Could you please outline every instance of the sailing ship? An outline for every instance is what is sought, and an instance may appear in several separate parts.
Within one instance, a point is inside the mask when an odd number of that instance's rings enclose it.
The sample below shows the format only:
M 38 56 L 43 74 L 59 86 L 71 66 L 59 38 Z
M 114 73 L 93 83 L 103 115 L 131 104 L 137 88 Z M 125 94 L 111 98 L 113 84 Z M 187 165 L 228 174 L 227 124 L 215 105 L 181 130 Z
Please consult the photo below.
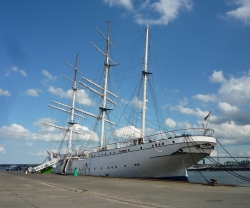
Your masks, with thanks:
M 146 125 L 147 121 L 146 116 L 148 98 L 147 95 L 147 87 L 151 72 L 148 71 L 148 63 L 149 27 L 146 25 L 145 34 L 145 42 L 143 66 L 141 75 L 142 79 L 142 91 L 140 103 L 141 125 L 139 128 L 131 124 L 133 119 L 130 117 L 130 125 L 123 128 L 128 130 L 127 135 L 123 135 L 118 142 L 108 143 L 105 134 L 106 123 L 113 125 L 116 124 L 107 118 L 112 109 L 109 104 L 117 105 L 112 99 L 118 97 L 108 89 L 109 68 L 117 64 L 109 56 L 110 45 L 113 45 L 110 40 L 110 21 L 108 24 L 108 33 L 107 37 L 97 30 L 106 39 L 106 51 L 102 52 L 99 48 L 92 43 L 95 48 L 104 55 L 105 59 L 104 68 L 104 79 L 102 87 L 91 80 L 84 77 L 82 79 L 89 84 L 81 82 L 77 82 L 78 64 L 78 59 L 76 54 L 76 66 L 69 65 L 74 69 L 74 79 L 67 78 L 73 83 L 72 92 L 72 102 L 70 106 L 57 102 L 53 101 L 54 105 L 49 106 L 71 115 L 67 127 L 62 127 L 47 123 L 43 124 L 64 130 L 69 136 L 67 143 L 67 150 L 63 154 L 58 151 L 52 151 L 47 149 L 49 155 L 50 161 L 34 168 L 34 171 L 38 171 L 53 165 L 55 173 L 68 174 L 72 174 L 77 170 L 79 174 L 83 175 L 134 178 L 148 178 L 178 180 L 188 180 L 187 169 L 201 160 L 210 155 L 213 150 L 216 143 L 213 130 L 206 127 L 204 125 L 199 128 L 195 128 L 167 131 L 159 130 L 151 136 L 146 132 Z M 100 134 L 98 137 L 96 133 L 90 132 L 94 138 L 99 140 L 99 144 L 95 146 L 88 146 L 85 150 L 79 151 L 80 144 L 73 152 L 72 147 L 73 136 L 78 135 L 90 138 L 91 136 L 84 133 L 78 132 L 75 128 L 77 124 L 75 116 L 83 118 L 92 117 L 101 123 Z M 99 108 L 100 114 L 96 115 L 75 107 L 77 90 L 79 85 L 98 95 L 101 100 Z M 124 129 L 123 134 L 126 134 Z

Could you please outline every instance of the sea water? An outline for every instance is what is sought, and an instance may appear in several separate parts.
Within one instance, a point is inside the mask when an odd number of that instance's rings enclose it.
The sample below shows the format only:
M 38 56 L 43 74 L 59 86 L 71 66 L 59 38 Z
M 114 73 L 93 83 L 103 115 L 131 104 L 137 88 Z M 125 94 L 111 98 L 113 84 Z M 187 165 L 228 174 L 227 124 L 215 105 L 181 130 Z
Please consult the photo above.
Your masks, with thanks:
M 250 171 L 233 171 L 233 173 L 246 177 L 248 180 L 248 181 L 241 179 L 240 178 L 233 175 L 226 171 L 189 171 L 188 174 L 188 178 L 190 182 L 196 182 L 203 183 L 207 183 L 207 181 L 211 182 L 210 178 L 211 179 L 216 179 L 218 184 L 228 184 L 246 186 L 250 186 Z
M 210 183 L 210 179 L 216 179 L 218 184 L 228 184 L 246 186 L 250 186 L 250 182 L 246 181 L 239 178 L 231 174 L 226 171 L 189 171 L 188 174 L 188 178 L 190 182 L 207 183 L 208 180 Z M 247 178 L 250 180 L 250 171 L 234 171 L 234 173 L 238 174 Z M 4 171 L 6 170 L 6 166 L 0 166 L 0 171 Z

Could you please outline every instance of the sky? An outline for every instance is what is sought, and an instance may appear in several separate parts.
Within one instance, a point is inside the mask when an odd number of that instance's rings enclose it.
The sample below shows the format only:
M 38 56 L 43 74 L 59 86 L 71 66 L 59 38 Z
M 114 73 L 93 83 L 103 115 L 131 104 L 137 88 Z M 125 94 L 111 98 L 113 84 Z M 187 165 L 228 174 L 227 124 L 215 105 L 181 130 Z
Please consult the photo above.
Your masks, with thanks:
M 46 157 L 46 147 L 53 148 L 52 141 L 64 134 L 57 134 L 52 128 L 45 128 L 42 122 L 59 123 L 67 118 L 57 119 L 48 106 L 51 100 L 64 101 L 69 103 L 71 84 L 59 74 L 63 73 L 72 79 L 73 70 L 66 62 L 75 65 L 75 54 L 78 54 L 78 68 L 87 79 L 98 80 L 102 73 L 104 58 L 90 43 L 91 41 L 102 50 L 106 49 L 101 35 L 96 31 L 97 27 L 105 36 L 107 32 L 107 22 L 111 21 L 111 41 L 116 47 L 111 50 L 111 58 L 120 65 L 111 69 L 114 77 L 120 81 L 114 82 L 115 93 L 125 98 L 118 98 L 124 105 L 129 102 L 128 92 L 132 92 L 133 82 L 126 82 L 125 86 L 120 86 L 120 82 L 141 73 L 141 65 L 143 58 L 144 33 L 146 25 L 149 24 L 152 62 L 150 58 L 150 68 L 153 72 L 156 96 L 164 99 L 159 102 L 159 106 L 163 113 L 164 125 L 169 129 L 179 129 L 195 127 L 199 127 L 204 117 L 211 111 L 208 127 L 215 130 L 215 136 L 228 152 L 234 156 L 250 156 L 250 18 L 250 0 L 212 0 L 208 1 L 194 0 L 111 0 L 74 1 L 58 0 L 50 1 L 12 0 L 8 1 L 0 0 L 0 7 L 0 109 L 0 164 L 12 163 L 42 163 Z M 81 109 L 92 108 L 96 105 L 88 90 L 79 90 L 77 104 Z M 212 155 L 227 156 L 219 146 Z M 85 124 L 77 127 L 84 131 L 89 131 L 90 127 Z M 131 49 L 138 50 L 138 55 L 128 55 Z M 164 94 L 159 91 L 163 88 Z

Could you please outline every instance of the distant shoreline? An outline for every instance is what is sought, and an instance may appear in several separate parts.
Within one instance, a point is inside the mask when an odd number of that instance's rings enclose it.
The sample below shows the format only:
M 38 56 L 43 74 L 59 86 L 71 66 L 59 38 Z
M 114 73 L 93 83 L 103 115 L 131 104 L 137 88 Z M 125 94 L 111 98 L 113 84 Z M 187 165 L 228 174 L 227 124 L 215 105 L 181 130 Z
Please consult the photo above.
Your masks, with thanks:
M 193 169 L 188 169 L 188 171 L 250 171 L 250 168 L 238 167 L 228 167 L 216 168 L 218 167 L 214 168 L 213 167 L 205 169 L 201 169 L 197 168 L 199 169 L 191 168 Z
M 13 165 L 22 166 L 20 167 L 27 166 L 31 166 L 32 167 L 40 165 L 41 164 L 26 164 L 20 163 L 22 164 L 16 163 L 12 163 L 14 164 L 0 164 L 0 167 L 7 167 Z

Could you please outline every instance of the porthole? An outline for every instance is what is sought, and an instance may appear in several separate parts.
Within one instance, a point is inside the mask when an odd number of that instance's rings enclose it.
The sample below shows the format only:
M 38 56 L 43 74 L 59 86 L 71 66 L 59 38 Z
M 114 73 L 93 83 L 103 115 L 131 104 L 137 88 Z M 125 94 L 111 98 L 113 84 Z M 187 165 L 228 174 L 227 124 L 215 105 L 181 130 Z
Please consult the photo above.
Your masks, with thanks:
M 164 145 L 164 143 L 161 144 Z
M 115 152 L 112 153 L 115 154 Z
M 130 151 L 130 149 L 127 150 Z
M 109 170 L 109 167 L 108 168 Z
M 118 167 L 116 166 L 115 166 L 116 168 Z
M 154 147 L 154 145 L 151 146 Z
M 142 145 L 140 148 L 142 149 Z
M 101 168 L 102 170 L 102 167 Z
M 137 166 L 137 164 L 134 165 Z
M 123 166 L 126 167 L 126 165 Z
M 139 162 L 137 165 L 140 166 Z
M 173 139 L 172 143 L 174 144 L 175 142 Z
M 113 165 L 111 168 L 113 169 Z
M 111 155 L 111 152 L 110 153 Z

